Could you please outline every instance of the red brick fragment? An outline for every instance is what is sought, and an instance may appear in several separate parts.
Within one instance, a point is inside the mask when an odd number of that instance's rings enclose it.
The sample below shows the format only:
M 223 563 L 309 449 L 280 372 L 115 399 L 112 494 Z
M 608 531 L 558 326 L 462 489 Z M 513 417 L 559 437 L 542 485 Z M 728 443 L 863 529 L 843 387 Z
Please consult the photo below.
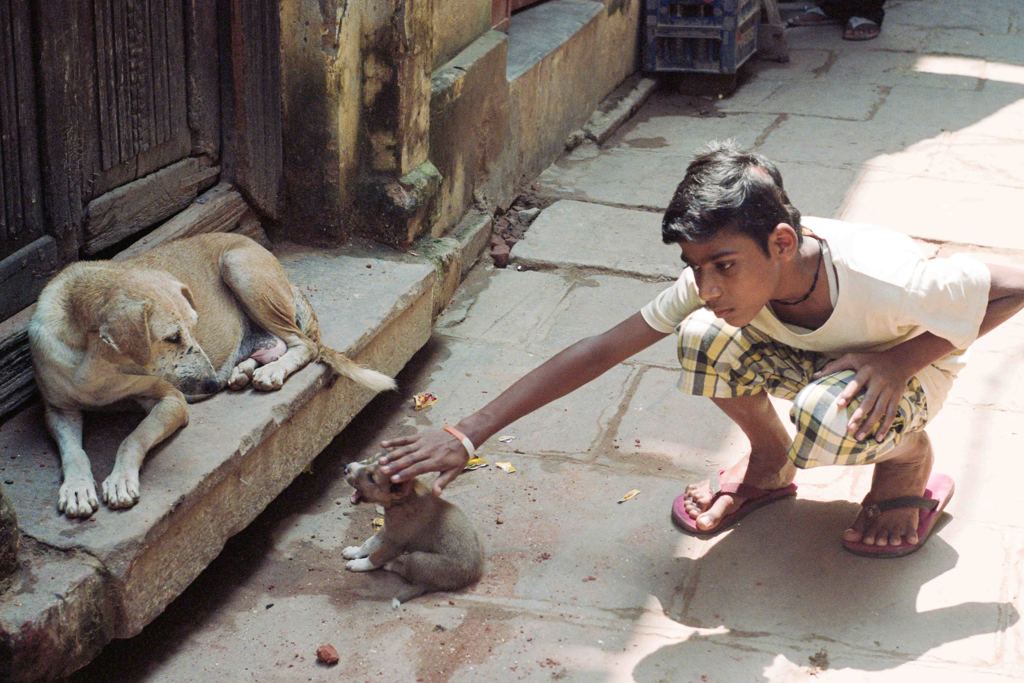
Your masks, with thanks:
M 318 662 L 322 663 L 328 666 L 332 666 L 338 663 L 340 658 L 336 649 L 332 644 L 321 644 L 316 651 L 316 655 Z

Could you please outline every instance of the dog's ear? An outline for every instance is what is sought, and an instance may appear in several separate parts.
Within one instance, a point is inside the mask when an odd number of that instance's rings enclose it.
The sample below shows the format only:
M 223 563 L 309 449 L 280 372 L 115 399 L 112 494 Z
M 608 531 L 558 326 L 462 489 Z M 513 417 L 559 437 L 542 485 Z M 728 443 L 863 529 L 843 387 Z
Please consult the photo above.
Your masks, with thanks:
M 399 483 L 392 483 L 390 487 L 390 492 L 393 498 L 398 499 L 402 499 L 408 496 L 415 484 L 415 480 L 409 480 Z
M 181 294 L 187 301 L 194 311 L 196 309 L 194 297 L 190 289 L 187 285 L 181 284 Z
M 144 365 L 149 361 L 151 343 L 149 325 L 150 303 L 119 296 L 102 309 L 99 330 L 100 339 L 117 352 L 126 356 L 139 365 Z

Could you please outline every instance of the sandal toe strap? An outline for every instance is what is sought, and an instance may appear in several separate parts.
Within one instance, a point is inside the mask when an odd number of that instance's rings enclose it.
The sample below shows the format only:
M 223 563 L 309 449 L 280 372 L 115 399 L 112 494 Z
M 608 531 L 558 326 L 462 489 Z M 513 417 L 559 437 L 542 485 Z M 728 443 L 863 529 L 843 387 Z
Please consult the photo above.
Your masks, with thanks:
M 938 500 L 927 498 L 920 496 L 904 496 L 869 504 L 864 506 L 865 513 L 868 519 L 872 519 L 879 516 L 883 512 L 896 509 L 916 507 L 925 510 L 934 510 L 939 504 Z

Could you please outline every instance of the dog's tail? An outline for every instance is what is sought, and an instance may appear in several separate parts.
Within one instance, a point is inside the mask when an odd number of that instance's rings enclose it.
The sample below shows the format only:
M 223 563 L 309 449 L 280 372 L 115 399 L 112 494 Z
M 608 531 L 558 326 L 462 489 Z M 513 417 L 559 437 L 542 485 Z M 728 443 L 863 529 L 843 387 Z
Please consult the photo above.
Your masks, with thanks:
M 397 385 L 393 378 L 379 372 L 362 366 L 341 353 L 319 343 L 319 360 L 328 366 L 335 372 L 348 378 L 376 392 L 395 389 Z

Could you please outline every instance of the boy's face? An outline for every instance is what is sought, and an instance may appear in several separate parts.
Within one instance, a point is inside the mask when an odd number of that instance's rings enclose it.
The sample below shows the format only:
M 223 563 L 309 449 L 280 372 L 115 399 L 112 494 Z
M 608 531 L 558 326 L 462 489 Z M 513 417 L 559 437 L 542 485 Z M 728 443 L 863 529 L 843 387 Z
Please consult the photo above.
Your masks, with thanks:
M 725 230 L 711 239 L 701 242 L 681 242 L 682 260 L 692 268 L 700 297 L 716 316 L 737 327 L 748 324 L 769 301 L 778 284 L 782 262 L 781 256 L 770 256 L 751 237 L 733 230 Z

